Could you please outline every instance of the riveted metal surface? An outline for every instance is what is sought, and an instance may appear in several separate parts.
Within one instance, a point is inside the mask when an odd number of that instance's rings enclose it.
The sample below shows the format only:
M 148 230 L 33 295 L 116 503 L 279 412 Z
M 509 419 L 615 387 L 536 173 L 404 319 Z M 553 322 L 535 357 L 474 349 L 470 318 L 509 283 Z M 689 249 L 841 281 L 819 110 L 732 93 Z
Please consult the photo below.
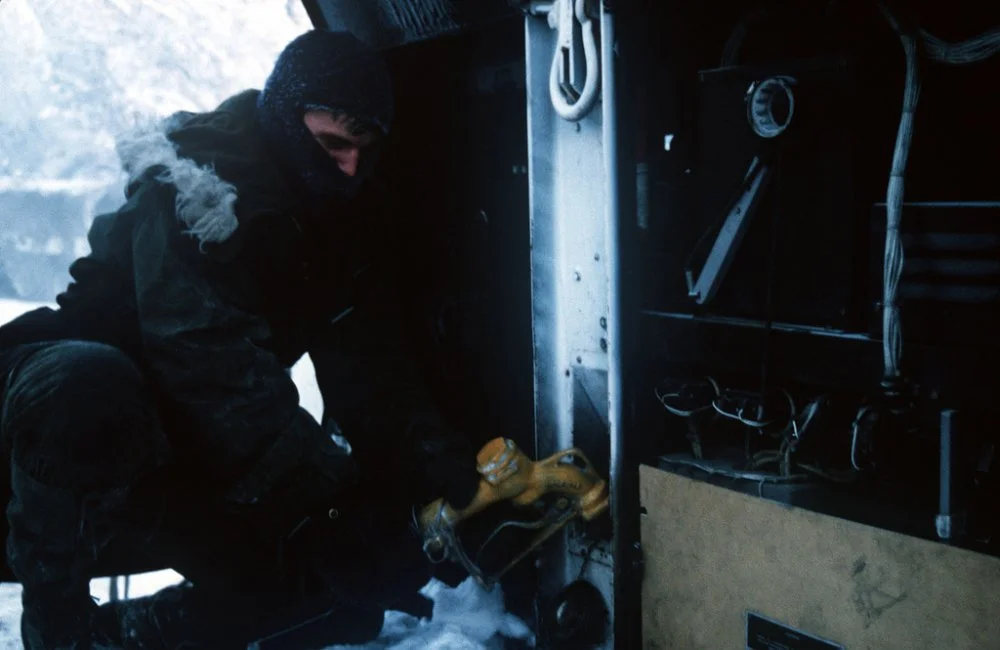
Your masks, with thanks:
M 533 328 L 535 381 L 536 454 L 540 457 L 579 445 L 608 469 L 620 418 L 615 416 L 617 391 L 620 386 L 614 284 L 617 249 L 615 200 L 609 185 L 617 181 L 608 158 L 608 131 L 604 126 L 608 106 L 600 99 L 590 113 L 575 123 L 559 118 L 550 99 L 549 78 L 558 35 L 542 14 L 526 16 L 526 33 Z M 573 581 L 582 577 L 597 586 L 613 612 L 614 566 L 611 540 L 584 536 L 580 530 L 572 530 L 546 548 L 539 571 L 542 602 Z M 572 58 L 582 79 L 582 48 L 577 47 Z M 615 647 L 612 633 L 601 648 Z

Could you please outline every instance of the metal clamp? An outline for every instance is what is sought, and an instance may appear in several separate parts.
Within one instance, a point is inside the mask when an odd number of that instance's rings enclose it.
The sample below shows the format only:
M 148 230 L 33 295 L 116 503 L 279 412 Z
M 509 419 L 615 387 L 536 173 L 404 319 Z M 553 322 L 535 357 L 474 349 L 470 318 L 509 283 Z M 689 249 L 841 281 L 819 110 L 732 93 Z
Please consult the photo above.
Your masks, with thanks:
M 690 265 L 685 272 L 689 296 L 694 298 L 698 304 L 705 304 L 715 295 L 733 259 L 763 194 L 773 174 L 773 166 L 763 159 L 771 160 L 768 153 L 775 145 L 769 143 L 784 134 L 791 125 L 795 110 L 795 98 L 792 88 L 797 81 L 789 76 L 774 76 L 755 82 L 748 88 L 745 99 L 747 119 L 750 127 L 757 136 L 763 140 L 760 144 L 760 154 L 753 159 L 740 187 L 727 212 L 723 223 L 697 277 Z M 694 255 L 700 254 L 700 244 Z

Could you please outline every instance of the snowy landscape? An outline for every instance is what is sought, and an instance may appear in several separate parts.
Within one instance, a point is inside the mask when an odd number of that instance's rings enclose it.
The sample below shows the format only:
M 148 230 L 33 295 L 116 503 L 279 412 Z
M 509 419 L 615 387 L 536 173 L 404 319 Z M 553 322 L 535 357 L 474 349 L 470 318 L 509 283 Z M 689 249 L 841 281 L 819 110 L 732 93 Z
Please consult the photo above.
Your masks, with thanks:
M 117 208 L 121 201 L 122 181 L 114 145 L 116 138 L 135 126 L 180 110 L 206 111 L 242 89 L 261 86 L 283 45 L 312 26 L 300 2 L 293 0 L 0 0 L 0 158 L 0 324 L 42 304 L 50 304 L 69 279 L 66 269 L 73 259 L 87 253 L 86 231 L 95 214 Z M 470 580 L 453 589 L 434 581 L 423 590 L 435 603 L 432 620 L 421 620 L 396 612 L 388 612 L 382 636 L 366 648 L 385 650 L 491 650 L 503 647 L 503 638 L 531 638 L 525 623 L 504 612 L 501 590 L 486 594 Z M 19 647 L 20 585 L 2 584 L 0 588 L 0 650 Z M 323 407 L 310 361 L 306 357 L 292 370 L 303 406 L 318 417 Z M 168 571 L 129 577 L 127 595 L 133 597 L 152 593 L 181 579 L 177 573 Z M 92 595 L 102 602 L 109 597 L 111 580 L 103 579 L 92 582 Z M 125 578 L 118 578 L 117 593 L 126 594 Z
M 114 142 L 133 128 L 180 110 L 197 111 L 212 109 L 228 97 L 244 89 L 261 87 L 281 47 L 312 26 L 299 0 L 0 0 L 0 153 L 0 296 L 37 301 L 52 300 L 68 279 L 65 267 L 87 248 L 85 233 L 94 215 L 117 208 L 124 189 Z

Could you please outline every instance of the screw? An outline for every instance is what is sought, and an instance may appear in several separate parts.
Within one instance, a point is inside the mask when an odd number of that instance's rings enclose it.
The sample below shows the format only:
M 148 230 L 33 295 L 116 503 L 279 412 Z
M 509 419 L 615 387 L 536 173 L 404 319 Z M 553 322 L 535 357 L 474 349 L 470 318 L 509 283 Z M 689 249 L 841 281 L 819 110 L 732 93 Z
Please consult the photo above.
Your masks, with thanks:
M 599 253 L 595 253 L 594 255 L 594 259 L 595 261 L 599 261 L 601 259 Z
M 606 339 L 602 338 L 600 340 L 600 346 L 602 350 L 603 351 L 607 351 L 608 346 L 607 343 Z
M 577 355 L 576 360 L 578 364 L 582 364 L 582 356 L 578 356 Z
M 600 320 L 600 325 L 602 329 L 607 329 L 607 321 L 606 317 L 601 317 Z
M 570 369 L 566 369 L 565 372 L 565 376 L 568 377 L 572 374 L 571 373 Z

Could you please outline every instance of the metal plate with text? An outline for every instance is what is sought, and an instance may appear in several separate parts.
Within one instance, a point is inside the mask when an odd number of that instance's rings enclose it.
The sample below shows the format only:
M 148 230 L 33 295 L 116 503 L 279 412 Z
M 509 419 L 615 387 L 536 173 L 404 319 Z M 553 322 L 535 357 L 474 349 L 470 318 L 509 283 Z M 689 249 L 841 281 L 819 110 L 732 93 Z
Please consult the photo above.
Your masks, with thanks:
M 753 612 L 748 611 L 746 615 L 746 650 L 844 650 L 843 646 L 796 629 Z

